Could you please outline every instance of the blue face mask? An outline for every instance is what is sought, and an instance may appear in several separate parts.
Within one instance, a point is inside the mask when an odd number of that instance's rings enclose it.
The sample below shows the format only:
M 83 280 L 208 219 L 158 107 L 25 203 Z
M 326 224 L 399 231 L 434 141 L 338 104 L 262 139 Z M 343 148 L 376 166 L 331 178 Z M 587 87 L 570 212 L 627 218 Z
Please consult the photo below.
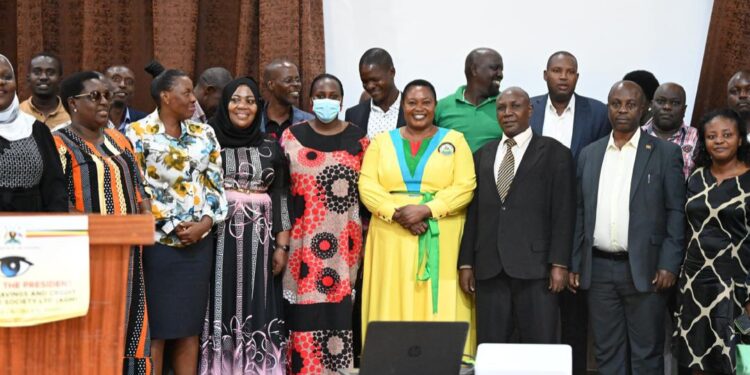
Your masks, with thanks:
M 326 124 L 330 123 L 337 118 L 341 107 L 341 103 L 339 100 L 327 99 L 313 99 L 313 111 L 317 118 L 322 122 Z

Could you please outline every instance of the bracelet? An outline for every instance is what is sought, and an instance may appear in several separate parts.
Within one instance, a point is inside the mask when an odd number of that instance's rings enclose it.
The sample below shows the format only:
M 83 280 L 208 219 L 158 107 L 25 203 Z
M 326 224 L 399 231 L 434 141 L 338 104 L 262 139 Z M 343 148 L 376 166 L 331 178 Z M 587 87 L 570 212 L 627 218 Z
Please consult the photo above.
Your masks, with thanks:
M 280 249 L 284 251 L 285 252 L 289 252 L 290 250 L 290 246 L 288 245 L 281 245 L 277 244 L 276 247 L 277 250 Z

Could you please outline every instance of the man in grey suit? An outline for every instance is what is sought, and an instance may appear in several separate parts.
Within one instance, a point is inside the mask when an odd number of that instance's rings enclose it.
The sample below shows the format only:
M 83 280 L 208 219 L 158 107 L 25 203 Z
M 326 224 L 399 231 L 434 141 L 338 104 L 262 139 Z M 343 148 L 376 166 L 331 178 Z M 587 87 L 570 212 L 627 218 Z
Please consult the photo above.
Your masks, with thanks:
M 608 97 L 608 116 L 613 128 L 611 135 L 593 143 L 583 149 L 577 162 L 577 217 L 569 285 L 572 290 L 579 288 L 588 290 L 589 313 L 594 340 L 594 350 L 600 374 L 663 374 L 664 322 L 666 299 L 663 291 L 674 285 L 683 258 L 685 225 L 683 208 L 686 200 L 681 151 L 676 145 L 649 135 L 639 129 L 640 119 L 646 106 L 645 96 L 638 85 L 630 81 L 620 81 L 613 86 Z

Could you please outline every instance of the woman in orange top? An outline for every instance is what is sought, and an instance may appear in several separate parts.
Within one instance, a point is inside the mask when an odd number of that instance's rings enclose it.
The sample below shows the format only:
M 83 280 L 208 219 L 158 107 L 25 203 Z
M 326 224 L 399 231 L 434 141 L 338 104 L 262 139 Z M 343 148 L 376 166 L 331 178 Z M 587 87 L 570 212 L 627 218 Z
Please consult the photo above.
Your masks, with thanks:
M 70 209 L 79 212 L 124 215 L 150 212 L 150 205 L 145 196 L 141 175 L 130 142 L 115 129 L 107 129 L 111 93 L 107 85 L 95 71 L 75 73 L 62 82 L 61 97 L 64 106 L 71 116 L 71 124 L 53 134 L 65 175 Z M 148 341 L 148 324 L 140 247 L 132 247 L 129 274 L 129 291 L 124 368 L 126 373 L 151 374 L 150 346 L 146 345 Z

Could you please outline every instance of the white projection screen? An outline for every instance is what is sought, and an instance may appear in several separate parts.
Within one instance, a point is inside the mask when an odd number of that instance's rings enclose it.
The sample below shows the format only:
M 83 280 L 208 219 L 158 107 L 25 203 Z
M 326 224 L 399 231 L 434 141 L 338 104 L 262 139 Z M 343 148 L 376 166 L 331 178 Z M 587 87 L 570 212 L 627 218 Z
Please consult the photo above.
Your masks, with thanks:
M 594 0 L 494 0 L 399 0 L 324 0 L 326 70 L 343 80 L 345 92 L 344 108 L 355 105 L 362 91 L 357 65 L 362 53 L 370 47 L 383 47 L 392 54 L 396 69 L 396 83 L 401 88 L 411 79 L 424 78 L 435 84 L 439 98 L 448 95 L 465 82 L 463 71 L 465 56 L 471 49 L 482 46 L 494 48 L 503 56 L 505 78 L 500 87 L 521 86 L 533 96 L 547 92 L 542 76 L 549 55 L 558 50 L 568 50 L 578 57 L 580 75 L 576 93 L 604 101 L 611 85 L 629 71 L 643 69 L 652 71 L 660 82 L 677 82 L 686 89 L 688 107 L 685 119 L 690 121 L 699 78 L 713 2 L 709 0 L 631 0 L 618 2 Z

